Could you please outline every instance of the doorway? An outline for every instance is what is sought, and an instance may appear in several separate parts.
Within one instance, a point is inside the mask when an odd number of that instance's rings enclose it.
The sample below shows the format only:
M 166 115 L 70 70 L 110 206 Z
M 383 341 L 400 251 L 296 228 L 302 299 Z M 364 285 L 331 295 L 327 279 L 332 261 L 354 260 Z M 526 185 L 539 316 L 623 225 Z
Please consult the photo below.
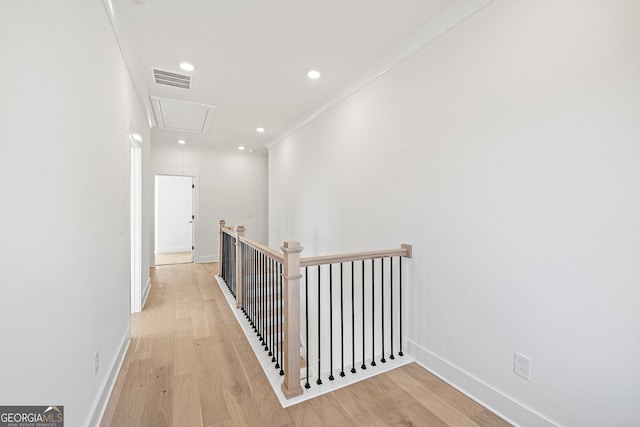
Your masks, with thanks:
M 194 178 L 190 176 L 155 175 L 155 265 L 161 265 L 191 263 L 195 260 L 194 251 L 195 247 L 194 236 L 195 213 L 194 204 Z

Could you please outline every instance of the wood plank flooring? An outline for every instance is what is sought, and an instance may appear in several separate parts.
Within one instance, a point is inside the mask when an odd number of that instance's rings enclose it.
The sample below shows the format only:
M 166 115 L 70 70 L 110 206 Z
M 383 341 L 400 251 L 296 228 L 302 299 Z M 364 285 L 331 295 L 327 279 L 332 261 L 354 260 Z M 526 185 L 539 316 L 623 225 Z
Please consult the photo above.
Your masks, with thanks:
M 276 426 L 510 426 L 506 422 L 435 377 L 415 363 L 408 365 L 285 409 L 281 407 L 214 278 L 218 266 L 214 263 L 163 266 L 152 269 L 152 288 L 145 309 L 132 316 L 132 340 L 101 423 L 101 427 L 123 427 Z
M 159 253 L 155 255 L 155 262 L 157 266 L 162 265 L 168 265 L 190 263 L 193 261 L 192 254 L 191 252 L 177 252 L 175 253 Z

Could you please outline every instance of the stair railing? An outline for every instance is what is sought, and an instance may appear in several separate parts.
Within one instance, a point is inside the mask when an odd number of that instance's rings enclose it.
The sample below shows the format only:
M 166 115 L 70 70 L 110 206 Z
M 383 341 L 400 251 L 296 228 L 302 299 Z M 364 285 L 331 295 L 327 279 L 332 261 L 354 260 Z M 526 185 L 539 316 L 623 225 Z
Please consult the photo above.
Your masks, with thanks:
M 335 375 L 346 376 L 345 370 L 352 373 L 372 367 L 404 354 L 402 348 L 402 259 L 412 257 L 412 246 L 404 244 L 398 249 L 363 252 L 301 258 L 302 247 L 298 241 L 285 241 L 279 252 L 244 236 L 245 229 L 242 225 L 232 229 L 220 220 L 220 275 L 236 299 L 237 308 L 242 310 L 275 367 L 283 377 L 282 390 L 287 399 L 303 394 L 301 383 L 300 354 L 302 337 L 306 367 L 303 379 L 305 388 L 310 388 L 310 361 L 317 362 L 316 384 L 321 386 L 323 377 L 333 382 Z
M 299 263 L 304 270 L 303 281 L 304 318 L 303 322 L 306 359 L 317 364 L 315 383 L 321 386 L 323 377 L 333 382 L 336 374 L 344 378 L 348 373 L 355 374 L 359 370 L 366 370 L 368 365 L 375 368 L 377 362 L 386 363 L 388 359 L 404 355 L 402 348 L 402 258 L 411 258 L 412 246 L 403 244 L 400 249 L 394 249 L 302 258 Z M 304 387 L 311 388 L 308 363 Z

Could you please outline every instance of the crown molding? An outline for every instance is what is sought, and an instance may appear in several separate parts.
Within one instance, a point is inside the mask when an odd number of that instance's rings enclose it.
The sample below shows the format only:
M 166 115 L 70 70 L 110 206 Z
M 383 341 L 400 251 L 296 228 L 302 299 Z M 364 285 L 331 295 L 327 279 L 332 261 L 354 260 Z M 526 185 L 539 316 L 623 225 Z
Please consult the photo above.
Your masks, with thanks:
M 102 2 L 110 23 L 120 52 L 139 101 L 146 114 L 146 118 L 150 128 L 156 127 L 157 123 L 150 100 L 149 93 L 146 86 L 144 74 L 138 65 L 134 56 L 126 44 L 126 36 L 119 24 L 115 14 L 113 0 L 102 0 Z
M 413 55 L 476 13 L 495 0 L 460 0 L 441 12 L 400 43 L 397 47 L 373 62 L 366 70 L 350 81 L 334 94 L 295 121 L 264 145 L 269 149 L 273 147 L 302 128 L 364 88 Z

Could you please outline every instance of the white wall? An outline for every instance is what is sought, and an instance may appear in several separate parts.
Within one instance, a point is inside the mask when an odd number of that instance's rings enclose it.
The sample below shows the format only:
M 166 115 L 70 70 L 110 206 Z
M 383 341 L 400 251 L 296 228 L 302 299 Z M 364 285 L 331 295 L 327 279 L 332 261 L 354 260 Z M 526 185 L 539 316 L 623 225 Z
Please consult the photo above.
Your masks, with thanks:
M 0 190 L 3 206 L 0 210 L 0 343 L 0 402 L 4 405 L 33 405 L 56 404 L 65 406 L 66 426 L 86 426 L 103 401 L 105 388 L 118 354 L 128 342 L 130 325 L 129 256 L 129 131 L 138 131 L 148 142 L 149 132 L 101 1 L 68 0 L 61 2 L 2 2 L 0 9 L 0 49 L 3 59 L 0 75 Z M 100 369 L 94 377 L 94 353 L 100 349 Z
M 452 383 L 523 426 L 557 424 L 569 426 L 636 425 L 640 419 L 640 309 L 640 119 L 640 59 L 636 42 L 640 37 L 640 3 L 633 1 L 553 1 L 497 0 L 361 90 L 269 150 L 269 237 L 272 248 L 287 240 L 299 240 L 305 248 L 302 256 L 341 251 L 392 248 L 403 242 L 414 244 L 405 303 L 409 306 L 405 334 L 409 353 Z M 532 378 L 529 383 L 513 374 L 513 351 L 532 357 Z
M 158 175 L 156 179 L 156 206 L 155 223 L 156 229 L 155 234 L 156 238 L 155 253 L 191 252 L 192 240 L 192 228 L 191 219 L 193 210 L 192 191 L 192 178 L 183 176 L 164 176 Z
M 196 175 L 197 205 L 195 233 L 195 262 L 209 262 L 218 260 L 218 223 L 222 218 L 230 225 L 244 225 L 247 229 L 247 236 L 258 241 L 267 242 L 267 195 L 268 163 L 265 155 L 234 150 L 213 149 L 182 146 L 154 145 L 152 132 L 151 162 L 153 170 L 157 173 L 179 175 L 183 173 Z

